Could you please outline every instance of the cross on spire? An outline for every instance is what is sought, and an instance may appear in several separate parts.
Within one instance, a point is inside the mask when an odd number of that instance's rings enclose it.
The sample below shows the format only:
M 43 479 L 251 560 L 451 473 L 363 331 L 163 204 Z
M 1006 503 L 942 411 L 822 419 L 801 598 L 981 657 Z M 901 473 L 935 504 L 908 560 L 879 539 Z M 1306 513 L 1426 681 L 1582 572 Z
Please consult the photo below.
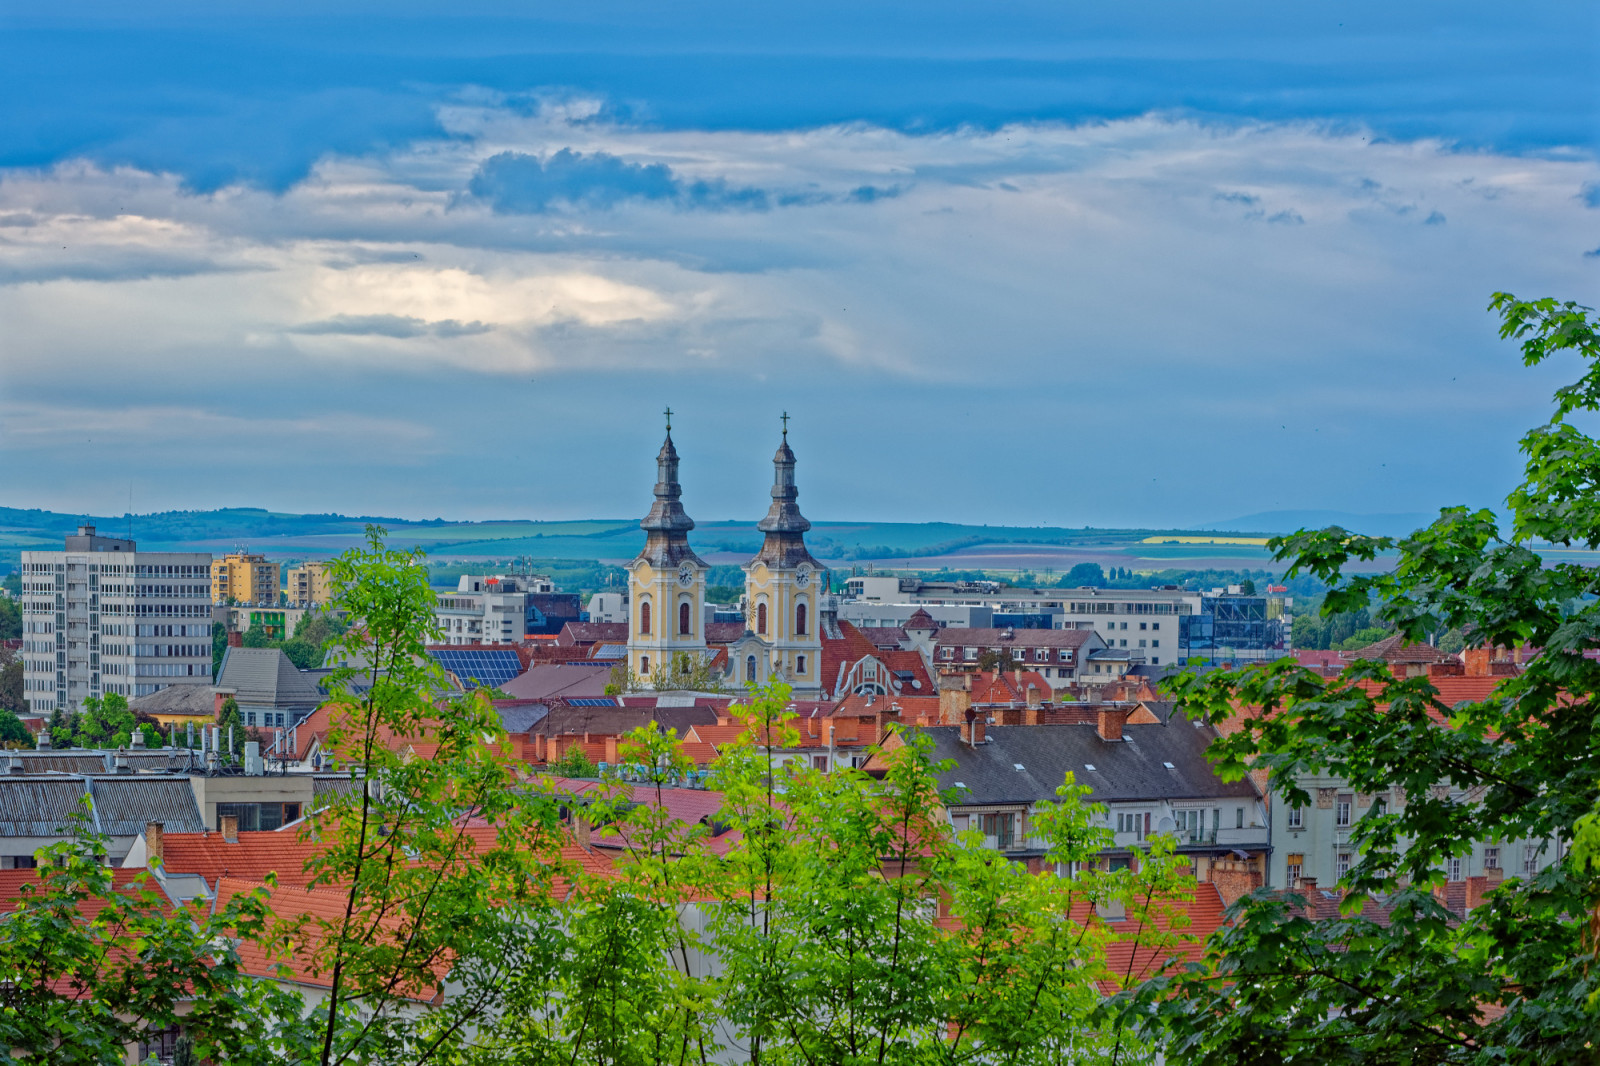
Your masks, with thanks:
M 664 412 L 666 420 L 666 431 L 670 434 L 672 413 L 670 406 L 665 408 Z
M 783 430 L 782 430 L 784 439 L 786 439 L 787 429 L 787 423 L 790 417 L 785 410 L 780 417 L 783 425 Z

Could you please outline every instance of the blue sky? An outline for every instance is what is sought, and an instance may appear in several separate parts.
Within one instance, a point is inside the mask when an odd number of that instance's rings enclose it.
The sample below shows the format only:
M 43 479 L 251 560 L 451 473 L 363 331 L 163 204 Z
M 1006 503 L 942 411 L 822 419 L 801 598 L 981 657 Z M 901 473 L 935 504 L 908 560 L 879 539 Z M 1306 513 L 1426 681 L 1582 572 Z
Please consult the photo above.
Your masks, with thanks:
M 1385 513 L 1499 500 L 1516 478 L 1515 438 L 1548 415 L 1548 391 L 1574 369 L 1523 370 L 1483 309 L 1495 289 L 1595 302 L 1600 243 L 1596 10 L 1593 4 L 832 4 L 524 5 L 466 4 L 7 4 L 0 25 L 0 457 L 11 505 L 93 510 L 221 506 L 455 517 L 627 515 L 645 509 L 662 405 L 674 406 L 689 512 L 708 519 L 761 513 L 778 412 L 791 411 L 805 507 L 815 517 L 1169 526 L 1294 507 Z

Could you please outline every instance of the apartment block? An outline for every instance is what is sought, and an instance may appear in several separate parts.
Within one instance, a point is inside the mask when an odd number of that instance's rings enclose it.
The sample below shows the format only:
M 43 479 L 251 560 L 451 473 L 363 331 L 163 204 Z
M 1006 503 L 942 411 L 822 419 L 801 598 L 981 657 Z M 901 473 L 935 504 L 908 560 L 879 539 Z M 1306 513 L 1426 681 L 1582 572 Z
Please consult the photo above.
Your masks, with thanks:
M 288 569 L 286 580 L 286 595 L 290 604 L 301 606 L 326 605 L 330 602 L 333 594 L 328 564 L 323 561 L 309 561 Z
M 33 711 L 79 710 L 85 698 L 115 693 L 131 698 L 174 685 L 211 685 L 211 556 L 207 553 L 139 552 L 134 541 L 100 535 L 87 523 L 65 539 L 63 551 L 22 551 L 24 695 Z
M 228 603 L 276 605 L 279 601 L 280 581 L 280 567 L 262 555 L 234 552 L 214 561 L 211 566 L 211 594 L 213 603 L 224 604 Z

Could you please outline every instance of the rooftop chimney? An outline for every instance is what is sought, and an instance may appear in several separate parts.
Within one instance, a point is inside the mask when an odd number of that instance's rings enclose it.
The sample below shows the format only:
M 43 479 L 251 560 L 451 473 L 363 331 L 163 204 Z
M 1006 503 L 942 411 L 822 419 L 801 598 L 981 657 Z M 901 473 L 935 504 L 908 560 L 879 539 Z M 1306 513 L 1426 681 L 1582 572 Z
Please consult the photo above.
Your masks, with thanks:
M 1026 699 L 1028 708 L 1037 710 L 1040 706 L 1041 702 L 1041 692 L 1036 684 L 1030 683 L 1027 688 Z
M 227 633 L 227 647 L 239 648 L 242 647 L 242 632 L 235 629 L 230 629 Z
M 238 843 L 238 817 L 234 815 L 222 815 L 219 820 L 221 835 L 226 843 L 234 844 Z
M 969 707 L 965 712 L 965 720 L 960 729 L 960 737 L 962 742 L 974 747 L 985 742 L 986 723 L 984 718 L 979 716 L 978 712 Z
M 25 773 L 25 767 L 23 759 L 20 754 L 14 752 L 10 755 L 8 770 L 10 774 L 19 775 Z
M 1123 741 L 1123 725 L 1129 713 L 1123 709 L 1103 706 L 1098 710 L 1097 719 L 1097 732 L 1101 739 L 1108 741 Z
M 146 866 L 159 866 L 164 860 L 164 823 L 156 821 L 147 822 L 145 831 L 146 853 Z
M 131 774 L 132 771 L 128 761 L 125 749 L 119 748 L 114 757 L 113 764 L 114 772 L 118 774 Z
M 1475 647 L 1465 649 L 1462 653 L 1466 676 L 1479 677 L 1491 676 L 1492 670 L 1493 647 Z
M 130 743 L 130 748 L 136 750 L 143 750 L 145 747 L 145 738 L 141 729 L 136 728 L 131 732 Z
M 53 746 L 52 735 L 48 727 L 40 731 L 37 740 L 37 750 L 45 751 L 52 750 Z

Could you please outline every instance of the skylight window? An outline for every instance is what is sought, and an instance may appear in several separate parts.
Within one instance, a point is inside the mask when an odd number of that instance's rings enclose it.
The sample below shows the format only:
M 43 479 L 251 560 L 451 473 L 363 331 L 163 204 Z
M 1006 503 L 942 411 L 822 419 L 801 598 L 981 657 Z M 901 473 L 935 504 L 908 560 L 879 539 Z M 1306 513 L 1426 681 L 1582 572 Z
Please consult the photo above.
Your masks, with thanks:
M 1096 767 L 1092 764 L 1085 764 L 1085 769 L 1091 771 L 1095 771 Z
M 1019 763 L 1014 763 L 1014 769 L 1019 772 L 1024 771 L 1025 768 L 1023 764 Z
M 1164 761 L 1163 763 L 1164 767 L 1170 770 L 1175 769 L 1175 767 L 1173 763 L 1169 761 Z

